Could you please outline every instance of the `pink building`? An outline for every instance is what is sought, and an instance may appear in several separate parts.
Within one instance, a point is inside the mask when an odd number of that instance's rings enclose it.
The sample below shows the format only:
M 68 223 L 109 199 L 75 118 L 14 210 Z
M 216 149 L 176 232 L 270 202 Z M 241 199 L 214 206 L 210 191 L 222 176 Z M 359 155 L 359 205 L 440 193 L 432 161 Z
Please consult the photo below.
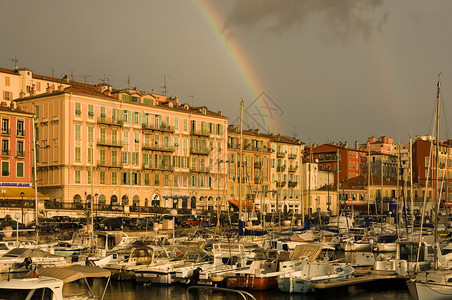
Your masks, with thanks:
M 1 164 L 0 183 L 1 191 L 0 198 L 4 200 L 12 199 L 21 200 L 20 192 L 24 192 L 23 198 L 34 198 L 34 193 L 31 187 L 33 179 L 32 172 L 32 134 L 33 114 L 16 108 L 2 105 L 0 108 L 1 132 Z
M 57 206 L 81 209 L 93 193 L 97 209 L 121 209 L 135 211 L 152 207 L 180 208 L 204 210 L 214 210 L 221 202 L 224 209 L 227 204 L 216 200 L 224 196 L 227 169 L 218 162 L 227 160 L 227 118 L 204 107 L 193 107 L 179 103 L 178 99 L 155 94 L 129 90 L 113 90 L 109 85 L 100 85 L 93 87 L 75 85 L 65 89 L 17 100 L 18 105 L 26 111 L 36 113 L 37 120 L 38 168 L 39 190 L 51 198 Z

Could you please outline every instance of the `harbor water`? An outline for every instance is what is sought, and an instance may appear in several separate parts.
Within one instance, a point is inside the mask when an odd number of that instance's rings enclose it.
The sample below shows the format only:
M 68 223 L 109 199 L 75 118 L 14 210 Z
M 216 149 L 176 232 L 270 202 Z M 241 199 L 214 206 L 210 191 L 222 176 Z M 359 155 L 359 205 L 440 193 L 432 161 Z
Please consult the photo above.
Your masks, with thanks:
M 359 286 L 321 291 L 306 295 L 294 295 L 282 293 L 276 291 L 263 291 L 250 293 L 258 300 L 292 300 L 301 299 L 305 300 L 324 299 L 359 299 L 388 300 L 392 299 L 403 300 L 407 300 L 411 299 L 404 282 L 395 282 L 391 283 L 383 282 L 376 282 Z M 161 300 L 180 299 L 188 300 L 197 299 L 231 300 L 241 298 L 232 294 L 227 294 L 208 291 L 200 291 L 202 292 L 191 291 L 187 298 L 185 286 L 152 286 L 137 284 L 132 281 L 112 281 L 106 291 L 104 300 L 138 300 L 157 299 Z M 86 288 L 84 282 L 72 283 L 64 285 L 64 294 L 77 294 Z M 102 295 L 106 282 L 104 279 L 95 279 L 91 281 L 95 295 L 99 297 Z

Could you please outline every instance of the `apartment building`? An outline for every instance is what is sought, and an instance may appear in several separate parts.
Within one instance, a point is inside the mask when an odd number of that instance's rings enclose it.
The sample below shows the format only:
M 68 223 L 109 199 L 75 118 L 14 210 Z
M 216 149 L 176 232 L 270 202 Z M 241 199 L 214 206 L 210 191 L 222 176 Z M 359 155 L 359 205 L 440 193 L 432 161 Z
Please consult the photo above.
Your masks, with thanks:
M 258 129 L 254 130 L 242 130 L 243 141 L 242 159 L 240 155 L 240 130 L 234 125 L 228 126 L 228 158 L 227 162 L 221 162 L 228 165 L 228 199 L 233 210 L 238 210 L 240 206 L 239 198 L 242 202 L 242 210 L 248 212 L 254 210 L 262 210 L 269 213 L 270 197 L 270 173 L 271 153 L 272 149 L 269 135 L 261 134 Z
M 271 161 L 271 166 L 270 170 L 271 174 L 270 181 L 270 190 L 272 191 L 270 199 L 270 212 L 279 211 L 301 213 L 302 206 L 301 201 L 301 159 L 303 155 L 304 148 L 302 143 L 299 139 L 276 134 L 278 135 L 270 135 L 271 146 L 272 150 L 270 155 Z
M 50 197 L 57 207 L 84 208 L 90 205 L 92 199 L 97 209 L 132 211 L 138 211 L 153 207 L 190 209 L 194 212 L 213 210 L 219 205 L 227 209 L 220 192 L 226 188 L 226 168 L 217 162 L 226 161 L 227 119 L 219 112 L 213 112 L 204 107 L 194 107 L 180 103 L 178 99 L 156 94 L 132 90 L 115 90 L 104 83 L 96 86 L 74 85 L 34 96 L 17 99 L 18 105 L 27 112 L 36 114 L 37 150 L 39 190 Z
M 341 182 L 354 177 L 357 177 L 366 173 L 367 167 L 367 152 L 363 150 L 358 149 L 357 144 L 355 148 L 350 148 L 346 145 L 326 144 L 313 147 L 312 151 L 314 160 L 323 168 L 334 171 L 335 173 L 339 170 L 339 176 L 335 176 L 335 183 L 337 183 L 338 177 Z M 338 167 L 338 160 L 339 162 L 339 169 Z M 339 154 L 339 160 L 337 159 Z

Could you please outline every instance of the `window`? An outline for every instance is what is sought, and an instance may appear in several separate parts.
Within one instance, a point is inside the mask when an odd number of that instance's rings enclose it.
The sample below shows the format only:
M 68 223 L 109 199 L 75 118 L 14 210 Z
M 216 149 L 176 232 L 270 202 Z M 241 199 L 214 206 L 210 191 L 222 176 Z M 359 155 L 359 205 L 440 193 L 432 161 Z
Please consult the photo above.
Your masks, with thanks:
M 105 171 L 100 171 L 100 178 L 99 180 L 100 184 L 105 184 Z
M 73 182 L 77 183 L 81 183 L 80 179 L 81 177 L 81 171 L 79 170 L 75 170 L 75 181 Z
M 133 117 L 133 124 L 139 124 L 139 114 L 138 112 L 134 112 Z
M 127 123 L 128 121 L 128 112 L 127 110 L 123 110 L 122 113 L 122 118 L 123 122 Z
M 10 132 L 9 119 L 3 118 L 2 121 L 2 134 L 9 134 Z
M 1 152 L 2 150 L 2 155 L 10 155 L 9 144 L 9 140 L 5 139 L 3 141 L 2 139 Z
M 187 131 L 188 127 L 188 121 L 189 120 L 185 119 L 183 121 L 183 130 L 186 131 Z
M 178 117 L 175 117 L 174 120 L 174 127 L 177 131 L 179 128 L 179 121 Z
M 139 132 L 135 132 L 134 135 L 134 140 L 135 144 L 139 144 L 140 139 L 140 135 Z
M 132 164 L 134 165 L 138 165 L 139 163 L 139 152 L 133 152 L 132 155 Z
M 123 141 L 125 145 L 128 145 L 128 139 L 129 141 L 128 134 L 129 132 L 128 131 L 124 131 L 123 134 Z
M 75 161 L 77 162 L 81 162 L 81 148 L 79 147 L 75 147 Z
M 1 172 L 2 176 L 8 176 L 10 175 L 9 166 L 9 162 L 7 161 L 2 161 L 2 168 Z
M 5 86 L 10 86 L 10 77 L 6 76 L 5 77 Z
M 80 140 L 81 138 L 81 125 L 76 124 L 74 127 L 75 135 L 75 139 Z
M 88 118 L 91 119 L 94 117 L 94 110 L 93 105 L 88 105 Z
M 93 141 L 93 137 L 94 127 L 90 126 L 88 128 L 88 139 L 89 141 Z
M 39 105 L 37 105 L 35 106 L 35 110 L 36 118 L 40 119 L 39 118 L 39 114 L 40 110 L 39 109 Z
M 75 103 L 75 117 L 81 117 L 81 104 L 79 103 Z
M 13 98 L 13 93 L 8 91 L 4 91 L 3 94 L 4 94 L 3 96 L 4 100 L 12 100 Z
M 117 185 L 117 172 L 112 172 L 111 175 L 111 184 L 113 185 Z
M 124 164 L 128 164 L 128 152 L 124 151 L 122 153 L 122 163 Z
M 87 173 L 87 178 L 88 184 L 91 184 L 92 182 L 91 183 L 92 179 L 92 175 L 90 170 L 88 170 Z
M 24 130 L 24 121 L 22 120 L 17 120 L 17 136 L 23 136 L 25 135 Z
M 22 141 L 17 141 L 16 151 L 17 156 L 22 157 L 24 156 L 24 142 Z

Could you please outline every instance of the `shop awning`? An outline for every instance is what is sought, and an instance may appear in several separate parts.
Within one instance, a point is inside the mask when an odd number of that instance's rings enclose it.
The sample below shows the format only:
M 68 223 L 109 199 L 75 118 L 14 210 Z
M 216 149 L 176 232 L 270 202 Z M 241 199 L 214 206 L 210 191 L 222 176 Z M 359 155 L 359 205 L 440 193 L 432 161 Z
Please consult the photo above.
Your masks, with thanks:
M 250 201 L 242 200 L 242 210 L 245 210 L 245 207 L 249 208 L 247 209 L 249 210 L 253 210 L 253 203 L 250 203 L 253 201 Z M 229 202 L 230 203 L 238 208 L 239 208 L 239 201 L 237 200 L 228 200 Z M 258 210 L 257 206 L 255 209 L 256 210 Z
M 7 200 L 13 199 L 17 199 L 21 200 L 22 199 L 21 192 L 25 193 L 24 194 L 23 199 L 26 200 L 34 200 L 35 198 L 35 192 L 34 188 L 30 187 L 0 187 L 0 200 L 4 199 Z M 49 197 L 46 196 L 41 193 L 38 192 L 37 195 L 38 199 L 45 200 L 49 200 Z

